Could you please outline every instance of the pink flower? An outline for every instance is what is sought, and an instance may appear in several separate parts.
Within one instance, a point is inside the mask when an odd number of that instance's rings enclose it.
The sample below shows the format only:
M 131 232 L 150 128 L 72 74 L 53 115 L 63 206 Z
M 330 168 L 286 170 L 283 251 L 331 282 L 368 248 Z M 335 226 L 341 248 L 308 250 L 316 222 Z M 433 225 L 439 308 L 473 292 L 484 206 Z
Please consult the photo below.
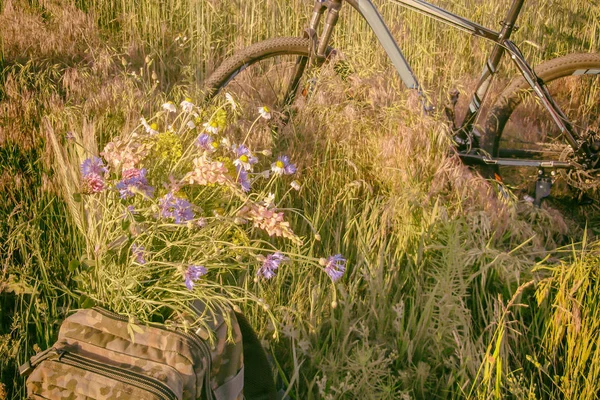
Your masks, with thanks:
M 291 230 L 289 222 L 285 221 L 283 212 L 277 212 L 264 206 L 254 204 L 242 208 L 239 213 L 240 217 L 245 218 L 253 222 L 253 226 L 265 230 L 269 236 L 275 236 L 288 238 L 296 243 L 300 244 L 301 242 L 300 238 Z
M 105 185 L 104 179 L 100 175 L 93 173 L 91 173 L 86 175 L 82 178 L 83 184 L 82 192 L 87 194 L 98 193 L 104 189 Z
M 208 160 L 206 157 L 201 157 L 193 159 L 194 166 L 194 170 L 188 173 L 183 179 L 191 184 L 205 185 L 212 184 L 226 184 L 232 182 L 231 178 L 227 175 L 228 171 L 224 164 L 221 162 Z
M 134 168 L 149 154 L 151 146 L 149 143 L 139 143 L 129 139 L 124 140 L 119 138 L 117 138 L 108 143 L 101 154 L 111 166 L 117 170 L 121 169 L 125 170 Z

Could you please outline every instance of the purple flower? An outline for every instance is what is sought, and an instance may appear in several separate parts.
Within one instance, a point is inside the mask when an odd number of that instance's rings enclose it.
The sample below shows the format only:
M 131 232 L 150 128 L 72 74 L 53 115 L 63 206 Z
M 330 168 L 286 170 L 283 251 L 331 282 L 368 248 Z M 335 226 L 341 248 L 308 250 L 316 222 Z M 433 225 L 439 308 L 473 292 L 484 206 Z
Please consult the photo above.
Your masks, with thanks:
M 126 199 L 134 196 L 136 190 L 144 193 L 146 196 L 151 197 L 154 195 L 154 188 L 148 184 L 146 176 L 147 170 L 144 168 L 140 170 L 135 168 L 126 169 L 122 174 L 122 180 L 116 184 L 116 188 L 119 190 L 121 199 Z
M 80 166 L 81 173 L 82 177 L 86 178 L 85 177 L 93 174 L 97 175 L 101 177 L 109 171 L 104 165 L 100 157 L 93 156 L 93 157 L 87 159 L 82 162 Z
M 139 264 L 145 264 L 146 262 L 145 258 L 144 257 L 145 249 L 143 246 L 139 246 L 135 244 L 132 244 L 131 248 L 131 252 L 134 257 L 135 262 Z
M 75 136 L 73 132 L 72 131 L 68 131 L 65 136 L 67 140 L 72 141 L 76 140 L 75 139 Z
M 253 156 L 251 152 L 247 147 L 243 145 L 239 145 L 238 147 L 233 149 L 236 157 L 238 157 L 232 163 L 237 166 L 242 168 L 247 171 L 252 169 L 252 165 L 256 164 L 258 162 L 257 158 Z
M 287 175 L 291 175 L 295 173 L 297 169 L 295 165 L 291 164 L 288 156 L 283 155 L 283 156 L 278 157 L 277 161 L 271 164 L 271 169 L 275 175 L 280 175 L 284 174 Z
M 256 275 L 261 276 L 267 279 L 271 279 L 276 275 L 276 271 L 282 262 L 286 261 L 289 259 L 279 252 L 275 252 L 275 253 L 268 255 L 262 265 L 258 270 Z
M 340 279 L 343 275 L 345 271 L 346 267 L 346 259 L 340 254 L 328 257 L 326 264 L 324 268 L 326 272 L 334 282 Z
M 248 178 L 248 174 L 246 170 L 240 166 L 236 166 L 237 174 L 237 181 L 241 186 L 242 190 L 245 192 L 249 192 L 251 188 L 251 186 L 250 182 Z
M 201 148 L 208 152 L 212 152 L 216 151 L 219 146 L 218 142 L 214 141 L 212 137 L 208 134 L 204 133 L 204 134 L 199 135 L 195 142 L 196 146 Z
M 181 224 L 193 219 L 195 215 L 191 208 L 193 207 L 188 201 L 174 196 L 173 193 L 168 193 L 159 200 L 160 214 L 163 218 L 174 218 L 176 224 Z
M 208 271 L 204 266 L 198 265 L 189 265 L 184 273 L 185 285 L 189 290 L 193 290 L 194 282 L 198 280 L 201 276 L 206 275 Z

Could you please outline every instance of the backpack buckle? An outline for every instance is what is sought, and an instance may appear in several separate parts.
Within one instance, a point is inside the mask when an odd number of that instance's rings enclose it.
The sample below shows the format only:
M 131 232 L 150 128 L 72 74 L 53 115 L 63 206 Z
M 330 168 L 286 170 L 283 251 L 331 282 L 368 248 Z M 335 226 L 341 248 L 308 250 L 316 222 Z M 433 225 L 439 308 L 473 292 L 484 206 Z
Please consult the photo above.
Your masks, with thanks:
M 50 359 L 50 360 L 59 359 L 63 355 L 64 351 L 55 349 L 56 348 L 52 347 L 35 355 L 31 357 L 29 361 L 19 366 L 19 374 L 22 376 L 28 376 L 38 364 L 45 360 Z

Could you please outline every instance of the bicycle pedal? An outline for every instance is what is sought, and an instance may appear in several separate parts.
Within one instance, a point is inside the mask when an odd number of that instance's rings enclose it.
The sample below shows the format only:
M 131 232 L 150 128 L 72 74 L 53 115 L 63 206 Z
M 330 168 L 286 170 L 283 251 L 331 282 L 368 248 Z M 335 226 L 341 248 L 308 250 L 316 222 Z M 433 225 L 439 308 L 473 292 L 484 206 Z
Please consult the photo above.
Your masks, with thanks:
M 535 198 L 534 205 L 537 207 L 541 207 L 542 200 L 549 196 L 551 191 L 552 183 L 551 179 L 543 177 L 538 179 L 536 183 Z

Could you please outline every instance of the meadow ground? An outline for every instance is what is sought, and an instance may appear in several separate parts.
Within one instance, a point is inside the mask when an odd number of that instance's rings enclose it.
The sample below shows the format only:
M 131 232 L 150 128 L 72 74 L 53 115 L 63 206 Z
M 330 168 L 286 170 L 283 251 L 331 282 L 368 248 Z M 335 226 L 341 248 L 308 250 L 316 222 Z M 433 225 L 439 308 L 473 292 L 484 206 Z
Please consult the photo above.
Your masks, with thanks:
M 279 320 L 280 340 L 270 340 L 273 331 L 260 304 L 248 303 L 245 310 L 278 363 L 280 384 L 292 398 L 382 398 L 596 398 L 600 388 L 600 339 L 598 215 L 597 205 L 570 213 L 548 206 L 538 209 L 516 198 L 505 199 L 495 186 L 461 164 L 450 148 L 444 122 L 418 114 L 363 22 L 347 10 L 333 40 L 349 64 L 351 73 L 345 81 L 330 70 L 321 76 L 318 95 L 277 138 L 276 146 L 286 149 L 299 166 L 302 191 L 284 206 L 303 210 L 312 224 L 300 218 L 290 220 L 299 235 L 309 237 L 307 253 L 318 256 L 325 249 L 344 254 L 349 261 L 347 274 L 337 285 L 299 264 L 287 267 L 271 286 L 253 287 Z M 303 30 L 311 5 L 301 0 L 191 1 L 32 1 L 6 0 L 0 3 L 0 344 L 0 399 L 24 398 L 23 382 L 15 369 L 39 348 L 51 345 L 66 311 L 79 306 L 77 270 L 70 266 L 87 251 L 59 189 L 56 161 L 47 137 L 72 131 L 94 136 L 100 145 L 137 125 L 140 116 L 150 114 L 166 101 L 199 96 L 200 83 L 230 53 L 252 42 L 275 36 L 298 36 Z M 400 42 L 409 60 L 434 98 L 442 98 L 452 87 L 464 92 L 473 87 L 490 45 L 403 9 L 392 1 L 376 1 Z M 574 51 L 599 52 L 600 8 L 597 1 L 527 0 L 515 38 L 533 64 Z M 465 0 L 435 2 L 484 25 L 495 27 L 510 3 Z M 509 64 L 492 90 L 495 95 L 506 85 L 514 70 Z M 321 240 L 314 240 L 313 226 L 317 228 Z M 464 95 L 458 107 L 464 110 Z

